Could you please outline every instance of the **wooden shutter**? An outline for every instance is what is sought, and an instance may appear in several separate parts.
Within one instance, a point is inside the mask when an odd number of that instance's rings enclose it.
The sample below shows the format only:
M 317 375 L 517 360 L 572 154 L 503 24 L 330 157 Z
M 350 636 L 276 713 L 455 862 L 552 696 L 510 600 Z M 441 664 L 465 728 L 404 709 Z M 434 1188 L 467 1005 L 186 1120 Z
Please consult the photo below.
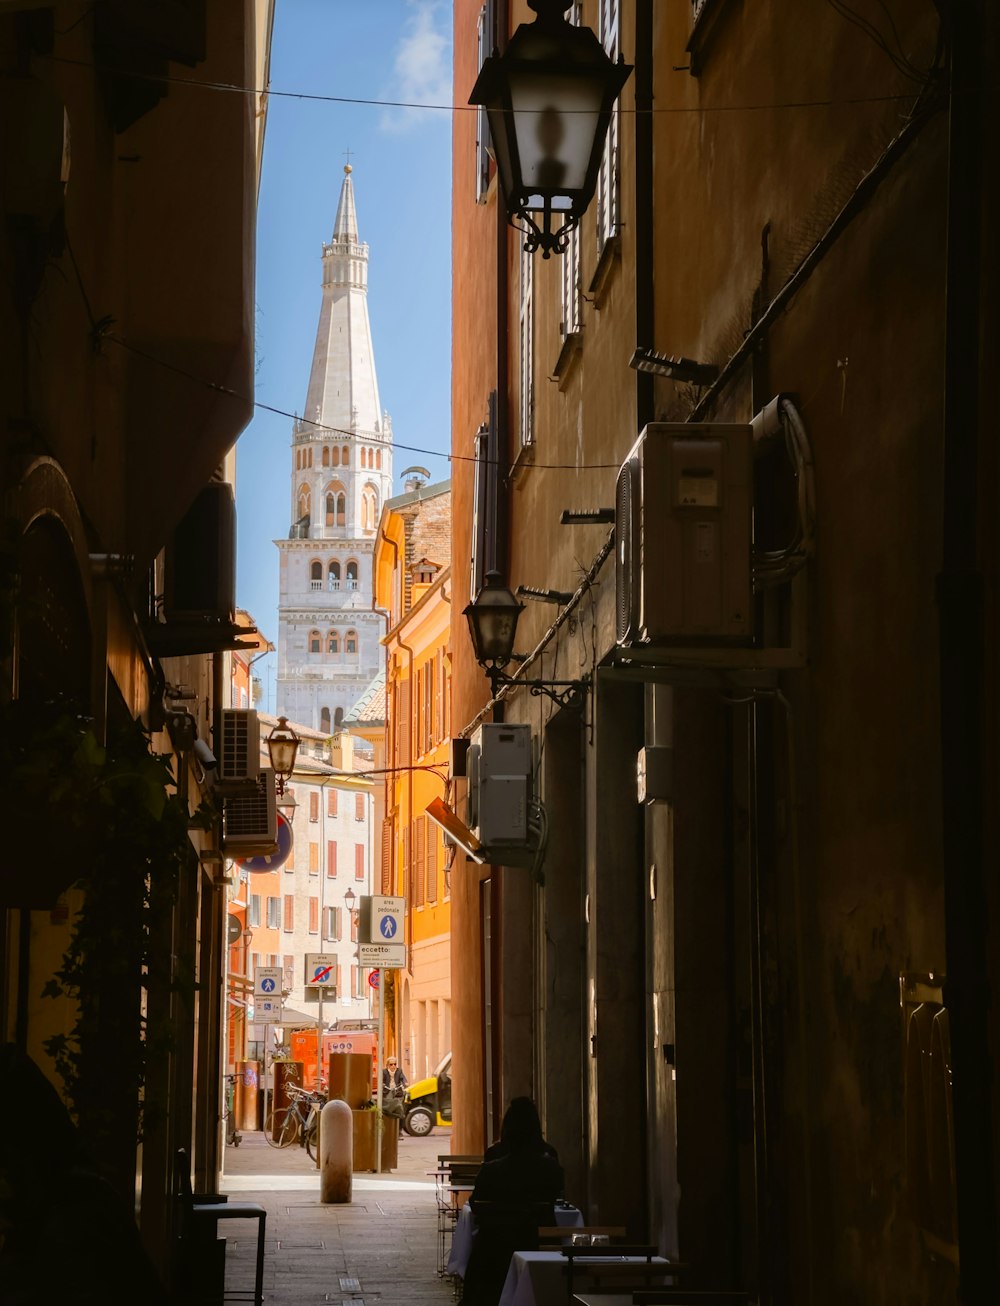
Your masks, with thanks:
M 438 827 L 425 818 L 427 822 L 427 870 L 426 874 L 427 886 L 427 899 L 430 904 L 438 900 L 438 858 L 439 838 Z
M 408 680 L 398 682 L 397 688 L 397 719 L 396 723 L 397 741 L 397 766 L 404 768 L 411 764 L 410 684 Z
M 336 789 L 329 789 L 327 792 L 327 812 L 330 817 L 335 817 L 337 813 L 338 795 Z
M 365 848 L 363 844 L 355 843 L 355 880 L 363 880 L 365 873 Z
M 423 906 L 426 900 L 426 835 L 425 824 L 426 818 L 418 817 L 414 824 L 414 865 L 415 869 L 413 906 L 418 907 Z
M 294 928 L 294 918 L 295 898 L 293 894 L 286 894 L 284 897 L 284 931 L 292 931 Z
M 317 933 L 319 929 L 319 899 L 315 896 L 309 896 L 309 923 L 308 927 L 310 933 Z
M 384 817 L 382 825 L 381 854 L 381 889 L 383 894 L 391 895 L 393 883 L 392 850 L 392 818 Z
M 328 878 L 335 878 L 337 874 L 337 845 L 335 841 L 328 841 L 327 846 L 327 874 Z

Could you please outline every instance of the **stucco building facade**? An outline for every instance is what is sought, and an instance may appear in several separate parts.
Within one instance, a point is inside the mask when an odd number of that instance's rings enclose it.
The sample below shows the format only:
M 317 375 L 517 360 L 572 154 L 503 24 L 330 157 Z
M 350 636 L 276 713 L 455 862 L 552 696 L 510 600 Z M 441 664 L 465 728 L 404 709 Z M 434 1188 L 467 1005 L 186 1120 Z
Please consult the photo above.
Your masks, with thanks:
M 498 204 L 494 171 L 474 114 L 454 116 L 453 558 L 463 561 L 452 611 L 454 734 L 495 716 L 531 727 L 534 790 L 549 818 L 541 881 L 518 866 L 475 866 L 458 853 L 452 875 L 455 1151 L 474 1152 L 494 1138 L 508 1098 L 532 1093 L 566 1170 L 568 1193 L 594 1220 L 621 1224 L 692 1265 L 697 1286 L 750 1289 L 773 1303 L 956 1301 L 959 1248 L 968 1300 L 987 1300 L 997 1279 L 997 1017 L 976 998 L 996 981 L 996 828 L 978 797 L 996 790 L 996 453 L 978 402 L 996 354 L 996 258 L 979 224 L 996 214 L 998 165 L 978 93 L 997 66 L 997 23 L 982 5 L 887 5 L 859 26 L 839 5 L 590 3 L 577 8 L 608 49 L 635 65 L 614 120 L 597 195 L 564 257 L 526 259 Z M 713 436 L 698 424 L 743 424 L 753 522 L 741 535 L 752 629 L 745 639 L 638 637 L 629 623 L 639 588 L 653 606 L 682 583 L 700 595 L 691 556 L 650 543 L 681 503 L 666 471 L 618 482 L 638 435 L 652 422 L 687 424 L 697 451 Z M 563 592 L 561 608 L 528 603 L 517 634 L 520 676 L 581 680 L 583 706 L 562 709 L 515 686 L 491 704 L 460 613 L 493 565 L 507 582 Z M 482 56 L 532 16 L 524 3 L 455 3 L 455 100 L 468 96 Z M 617 522 L 561 524 L 563 510 L 617 509 Z

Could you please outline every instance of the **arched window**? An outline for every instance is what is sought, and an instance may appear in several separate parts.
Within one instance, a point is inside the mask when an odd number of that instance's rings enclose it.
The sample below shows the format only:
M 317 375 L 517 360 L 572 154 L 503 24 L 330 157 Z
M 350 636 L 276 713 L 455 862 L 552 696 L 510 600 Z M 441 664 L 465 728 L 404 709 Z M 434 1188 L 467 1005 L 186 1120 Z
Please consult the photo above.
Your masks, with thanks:
M 327 653 L 335 655 L 339 653 L 339 637 L 337 631 L 329 631 L 327 639 Z
M 362 506 L 361 521 L 362 529 L 374 530 L 377 522 L 378 502 L 378 496 L 374 486 L 369 484 L 365 486 L 362 492 Z
M 335 446 L 331 452 L 331 466 L 335 466 L 339 465 L 340 459 L 340 448 Z
M 320 715 L 320 728 L 321 732 L 330 733 L 331 716 L 329 707 L 322 707 Z
M 346 572 L 347 590 L 358 590 L 358 563 L 352 560 L 347 563 Z
M 341 583 L 341 570 L 340 563 L 336 561 L 330 561 L 328 571 L 328 587 L 331 591 L 340 589 Z
M 328 447 L 324 446 L 322 450 L 322 466 L 329 466 L 330 452 Z
M 321 639 L 319 630 L 312 630 L 309 635 L 309 650 L 310 654 L 317 654 L 321 652 Z
M 306 449 L 306 467 L 312 467 L 313 463 L 313 451 L 311 446 Z
M 345 653 L 349 655 L 358 653 L 358 643 L 357 632 L 353 630 L 348 630 L 345 637 Z
M 334 715 L 334 729 L 339 730 L 342 724 L 344 716 L 344 709 L 341 707 L 336 707 Z
M 379 448 L 376 452 L 376 469 L 381 471 L 382 463 L 382 452 Z
M 322 562 L 318 560 L 314 560 L 310 565 L 310 590 L 317 590 L 322 589 L 323 568 Z
M 342 445 L 342 464 L 345 466 L 349 465 L 349 445 Z
M 342 492 L 336 495 L 336 525 L 340 527 L 344 527 L 346 523 L 346 494 Z
M 338 481 L 332 481 L 327 486 L 325 492 L 325 525 L 329 527 L 338 526 L 343 527 L 345 523 L 344 507 L 346 500 L 342 484 Z
M 301 451 L 297 449 L 295 456 L 295 464 L 296 470 L 301 470 Z
M 298 516 L 300 519 L 305 518 L 309 518 L 311 511 L 311 495 L 308 487 L 304 486 L 300 488 L 298 498 Z

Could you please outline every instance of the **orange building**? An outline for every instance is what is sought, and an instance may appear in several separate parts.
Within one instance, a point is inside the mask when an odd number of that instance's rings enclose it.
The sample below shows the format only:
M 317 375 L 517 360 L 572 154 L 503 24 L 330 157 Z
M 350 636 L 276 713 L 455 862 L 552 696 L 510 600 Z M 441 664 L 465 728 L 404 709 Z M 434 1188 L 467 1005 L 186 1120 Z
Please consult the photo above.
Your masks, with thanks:
M 375 602 L 388 613 L 386 699 L 386 812 L 383 824 L 382 892 L 406 897 L 408 906 L 406 924 L 407 964 L 403 970 L 390 972 L 386 990 L 387 1047 L 396 1051 L 410 1081 L 430 1074 L 451 1046 L 450 892 L 447 855 L 438 829 L 424 813 L 428 802 L 441 795 L 446 781 L 450 730 L 450 619 L 451 597 L 450 546 L 450 482 L 427 486 L 411 478 L 404 493 L 384 504 L 375 553 Z

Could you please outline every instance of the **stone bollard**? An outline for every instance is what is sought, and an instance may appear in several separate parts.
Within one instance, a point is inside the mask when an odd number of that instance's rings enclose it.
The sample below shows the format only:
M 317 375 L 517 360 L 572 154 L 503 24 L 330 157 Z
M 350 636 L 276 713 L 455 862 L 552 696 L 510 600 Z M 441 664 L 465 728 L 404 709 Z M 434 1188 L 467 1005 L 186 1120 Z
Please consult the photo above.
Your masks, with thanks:
M 345 1101 L 334 1099 L 327 1102 L 322 1109 L 320 1120 L 320 1201 L 325 1204 L 350 1203 L 352 1199 L 353 1149 L 353 1112 Z

